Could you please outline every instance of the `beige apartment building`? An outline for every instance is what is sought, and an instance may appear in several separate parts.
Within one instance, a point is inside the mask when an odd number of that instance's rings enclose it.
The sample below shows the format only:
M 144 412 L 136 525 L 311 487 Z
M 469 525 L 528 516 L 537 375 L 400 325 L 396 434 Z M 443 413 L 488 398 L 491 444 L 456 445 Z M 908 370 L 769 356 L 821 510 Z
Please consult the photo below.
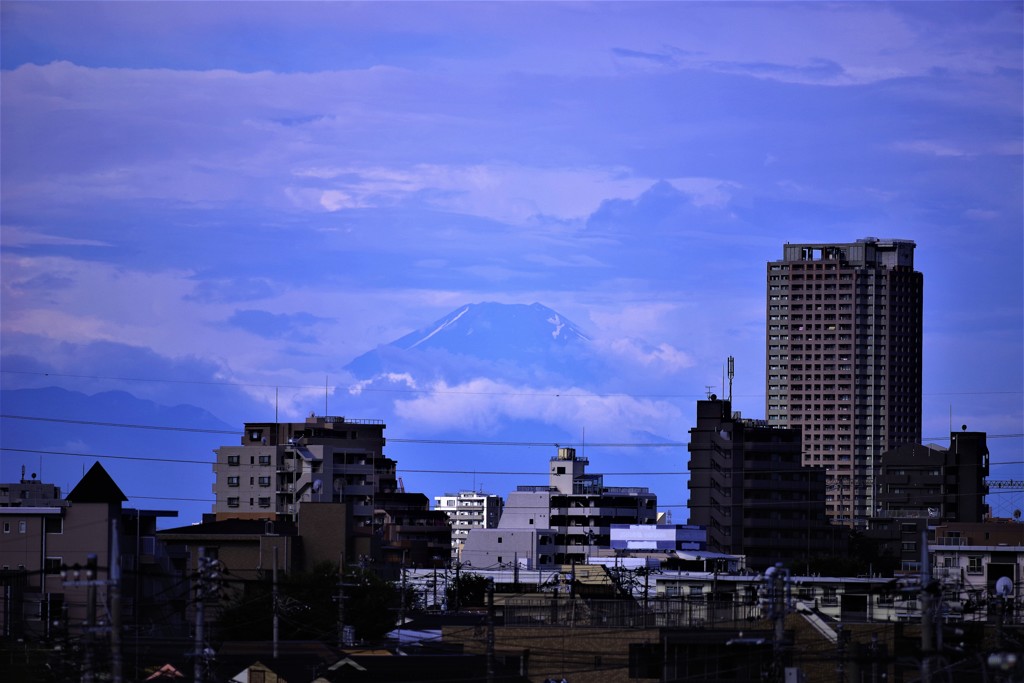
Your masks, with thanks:
M 784 244 L 782 259 L 767 263 L 766 416 L 770 423 L 802 430 L 803 463 L 827 470 L 827 513 L 834 523 L 863 528 L 877 506 L 877 472 L 882 454 L 901 445 L 921 442 L 923 274 L 914 270 L 914 241 L 868 238 L 851 243 Z

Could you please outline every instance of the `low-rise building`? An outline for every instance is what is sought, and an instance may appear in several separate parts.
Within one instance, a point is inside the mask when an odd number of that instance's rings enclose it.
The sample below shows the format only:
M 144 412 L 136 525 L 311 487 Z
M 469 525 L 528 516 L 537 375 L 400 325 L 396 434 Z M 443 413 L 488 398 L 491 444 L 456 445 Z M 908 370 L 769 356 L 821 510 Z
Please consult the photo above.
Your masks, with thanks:
M 476 567 L 488 567 L 514 561 L 530 568 L 586 562 L 596 549 L 610 546 L 613 525 L 654 525 L 657 520 L 657 497 L 645 487 L 605 487 L 602 474 L 586 474 L 587 458 L 577 456 L 574 448 L 563 447 L 549 462 L 549 486 L 520 486 L 509 495 L 497 529 L 474 529 L 468 534 L 461 560 Z
M 113 581 L 118 581 L 120 618 L 126 630 L 144 629 L 157 634 L 174 630 L 174 610 L 165 597 L 171 583 L 170 564 L 156 540 L 157 518 L 178 516 L 176 511 L 146 510 L 122 507 L 128 499 L 97 461 L 65 498 L 60 500 L 57 486 L 34 481 L 0 485 L 10 491 L 28 491 L 29 496 L 15 495 L 12 504 L 0 506 L 0 621 L 0 635 L 36 639 L 81 636 L 89 626 L 90 584 L 98 607 L 105 615 L 118 608 L 109 604 Z M 27 502 L 47 504 L 23 505 Z
M 983 522 L 988 512 L 984 500 L 989 491 L 984 479 L 989 475 L 989 453 L 984 432 L 971 432 L 964 431 L 950 433 L 951 447 L 947 448 L 933 444 L 924 445 L 906 444 L 883 454 L 877 478 L 877 494 L 878 508 L 872 517 L 886 519 L 925 519 L 932 525 L 943 522 Z

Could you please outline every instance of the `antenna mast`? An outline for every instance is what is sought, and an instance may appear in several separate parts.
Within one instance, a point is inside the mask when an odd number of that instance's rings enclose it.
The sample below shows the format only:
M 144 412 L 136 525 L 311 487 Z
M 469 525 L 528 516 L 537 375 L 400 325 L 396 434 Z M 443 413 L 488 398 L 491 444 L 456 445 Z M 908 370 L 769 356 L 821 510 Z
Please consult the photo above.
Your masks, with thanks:
M 732 395 L 732 389 L 734 374 L 735 374 L 734 367 L 734 356 L 729 356 L 727 360 L 728 366 L 728 374 L 729 386 L 728 395 L 730 403 L 731 404 L 733 396 Z

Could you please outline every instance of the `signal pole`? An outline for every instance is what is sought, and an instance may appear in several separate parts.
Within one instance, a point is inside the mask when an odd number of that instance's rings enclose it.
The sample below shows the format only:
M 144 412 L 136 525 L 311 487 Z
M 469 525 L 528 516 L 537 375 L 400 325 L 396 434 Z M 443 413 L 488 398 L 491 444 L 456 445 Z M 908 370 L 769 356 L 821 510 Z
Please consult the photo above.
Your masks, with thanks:
M 198 550 L 197 571 L 195 598 L 196 621 L 195 626 L 194 659 L 194 679 L 196 683 L 204 683 L 204 642 L 205 638 L 204 629 L 205 614 L 204 613 L 205 591 L 204 585 L 206 568 L 205 547 L 200 546 Z

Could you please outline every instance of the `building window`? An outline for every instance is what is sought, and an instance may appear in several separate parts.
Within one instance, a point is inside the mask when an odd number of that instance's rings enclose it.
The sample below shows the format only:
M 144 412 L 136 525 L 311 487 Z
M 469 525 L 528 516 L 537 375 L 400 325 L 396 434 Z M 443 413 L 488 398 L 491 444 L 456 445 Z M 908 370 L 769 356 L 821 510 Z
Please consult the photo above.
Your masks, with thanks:
M 967 574 L 983 574 L 982 556 L 976 555 L 969 555 L 968 558 Z
M 44 523 L 45 533 L 52 534 L 63 534 L 63 517 L 46 517 Z
M 229 487 L 239 487 L 239 476 L 229 476 L 227 479 L 227 483 Z
M 227 504 L 229 508 L 235 508 L 239 507 L 239 497 L 227 497 Z
M 271 478 L 268 476 L 259 477 L 259 487 L 269 487 L 271 483 Z
M 63 564 L 63 561 L 62 557 L 54 556 L 47 556 L 44 561 L 44 573 L 47 575 L 59 575 Z
M 227 458 L 227 464 L 230 466 L 240 466 L 240 456 L 236 455 L 229 455 Z
M 11 528 L 10 526 L 10 522 L 5 521 L 3 524 L 3 533 L 8 534 L 10 533 Z
M 27 531 L 27 522 L 24 520 L 19 520 L 18 525 L 19 533 L 24 535 Z
M 270 508 L 270 497 L 259 497 L 259 507 L 264 508 Z
M 269 466 L 271 463 L 271 455 L 259 455 L 259 464 L 263 466 Z

